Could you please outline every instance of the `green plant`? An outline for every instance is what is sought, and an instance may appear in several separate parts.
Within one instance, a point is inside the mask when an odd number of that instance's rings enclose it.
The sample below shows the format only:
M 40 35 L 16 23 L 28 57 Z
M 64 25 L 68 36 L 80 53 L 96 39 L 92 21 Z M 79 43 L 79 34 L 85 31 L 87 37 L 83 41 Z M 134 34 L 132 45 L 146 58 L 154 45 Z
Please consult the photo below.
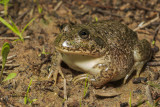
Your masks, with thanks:
M 31 104 L 37 100 L 38 99 L 35 99 L 31 100 L 28 96 L 29 91 L 32 83 L 32 79 L 31 79 L 27 89 L 27 91 L 24 98 L 24 104 L 27 104 L 29 102 Z
M 82 99 L 80 99 L 79 103 L 80 107 L 82 107 Z
M 98 17 L 95 17 L 95 21 L 98 22 Z
M 1 82 L 4 82 L 8 80 L 12 79 L 16 77 L 17 73 L 11 73 Z
M 148 85 L 152 86 L 152 87 L 160 89 L 160 84 L 156 84 L 151 81 L 148 81 Z
M 48 52 L 47 53 L 44 46 L 42 50 L 42 52 L 37 56 L 40 56 L 44 54 L 45 55 L 51 54 Z
M 155 40 L 153 40 L 152 43 L 152 45 L 155 45 Z
M 132 95 L 130 91 L 129 103 L 129 107 L 131 107 L 131 97 Z
M 84 97 L 85 97 L 89 87 L 88 79 L 88 75 L 87 73 L 87 78 L 85 80 L 85 84 L 84 93 Z
M 24 28 L 20 31 L 13 21 L 12 21 L 10 17 L 10 20 L 12 24 L 11 26 L 6 20 L 1 17 L 0 16 L 0 21 L 11 30 L 17 35 L 18 35 L 20 39 L 16 39 L 19 40 L 24 41 L 23 34 L 26 29 L 36 18 L 33 18 L 33 19 L 29 21 L 30 22 L 26 24 Z
M 2 77 L 4 69 L 6 63 L 7 57 L 9 53 L 10 49 L 10 46 L 8 42 L 7 42 L 3 44 L 2 51 L 1 50 L 2 58 L 2 67 L 0 75 L 0 84 L 2 81 Z
M 45 47 L 43 47 L 42 54 L 46 54 L 45 55 L 49 54 L 49 52 L 46 52 Z
M 43 10 L 42 6 L 40 5 L 38 5 L 38 12 L 41 14 Z
M 153 105 L 149 103 L 151 102 L 147 101 L 148 107 L 154 107 L 156 106 L 151 106 Z
M 7 16 L 8 14 L 8 4 L 10 0 L 1 0 L 0 3 L 1 4 L 5 5 L 4 6 L 4 15 Z

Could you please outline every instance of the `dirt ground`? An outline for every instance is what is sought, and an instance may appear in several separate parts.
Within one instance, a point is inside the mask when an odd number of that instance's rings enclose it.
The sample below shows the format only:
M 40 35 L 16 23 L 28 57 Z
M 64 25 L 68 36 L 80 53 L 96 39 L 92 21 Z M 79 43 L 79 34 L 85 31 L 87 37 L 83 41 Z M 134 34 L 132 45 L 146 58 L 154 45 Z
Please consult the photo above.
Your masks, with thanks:
M 9 22 L 9 15 L 19 28 L 21 29 L 32 19 L 36 17 L 35 21 L 26 29 L 23 35 L 25 39 L 24 42 L 20 41 L 14 41 L 17 36 L 0 22 L 0 52 L 4 42 L 9 42 L 11 47 L 9 55 L 10 56 L 16 55 L 7 62 L 8 66 L 6 65 L 3 77 L 4 79 L 11 72 L 17 73 L 17 75 L 14 79 L 4 82 L 0 85 L 0 106 L 5 107 L 21 107 L 25 106 L 42 107 L 88 107 L 129 107 L 129 99 L 131 99 L 132 107 L 149 107 L 153 101 L 154 106 L 160 107 L 160 78 L 158 78 L 160 74 L 160 52 L 157 52 L 153 57 L 151 61 L 147 63 L 140 75 L 142 80 L 139 84 L 134 84 L 135 72 L 131 77 L 126 84 L 122 84 L 124 79 L 115 82 L 106 84 L 106 86 L 100 89 L 96 89 L 89 84 L 86 95 L 84 97 L 85 82 L 79 82 L 78 84 L 74 84 L 72 80 L 75 76 L 74 71 L 70 69 L 62 62 L 62 70 L 66 79 L 66 85 L 64 79 L 60 76 L 58 77 L 58 81 L 56 85 L 54 85 L 53 76 L 48 80 L 49 69 L 51 65 L 51 55 L 54 55 L 54 47 L 53 42 L 63 25 L 68 24 L 80 24 L 103 20 L 116 20 L 121 22 L 137 32 L 139 39 L 147 39 L 152 45 L 152 41 L 155 40 L 155 46 L 160 47 L 160 32 L 158 32 L 160 27 L 160 20 L 159 16 L 160 10 L 160 0 L 61 0 L 10 0 L 8 7 L 8 16 L 4 16 L 4 6 L 0 4 L 0 16 Z M 24 99 L 31 79 L 33 80 L 28 94 L 28 99 L 32 100 L 37 99 L 31 103 L 24 104 Z M 67 99 L 63 98 L 66 94 Z M 154 46 L 151 47 L 155 49 Z

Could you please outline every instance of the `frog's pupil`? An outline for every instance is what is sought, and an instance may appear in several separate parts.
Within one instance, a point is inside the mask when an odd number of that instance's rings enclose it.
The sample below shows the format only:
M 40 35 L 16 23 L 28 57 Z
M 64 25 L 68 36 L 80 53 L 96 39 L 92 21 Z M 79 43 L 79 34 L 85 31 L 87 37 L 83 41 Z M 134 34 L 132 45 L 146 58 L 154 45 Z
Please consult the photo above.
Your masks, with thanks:
M 87 29 L 83 29 L 79 32 L 79 36 L 83 39 L 87 39 L 89 35 L 89 31 Z
M 86 32 L 84 31 L 80 34 L 82 35 L 86 35 Z

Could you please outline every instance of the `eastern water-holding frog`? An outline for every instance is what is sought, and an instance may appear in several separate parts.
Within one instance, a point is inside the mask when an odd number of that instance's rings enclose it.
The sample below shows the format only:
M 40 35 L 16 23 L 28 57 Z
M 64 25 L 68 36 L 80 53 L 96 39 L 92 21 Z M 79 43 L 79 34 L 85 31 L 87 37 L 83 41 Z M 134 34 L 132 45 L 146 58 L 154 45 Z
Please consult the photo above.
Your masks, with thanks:
M 151 48 L 150 44 L 147 40 L 143 39 L 144 40 L 138 40 L 137 35 L 136 33 L 127 27 L 127 26 L 116 21 L 100 21 L 102 22 L 97 22 L 89 24 L 83 24 L 70 26 L 66 26 L 63 31 L 63 32 L 58 35 L 54 42 L 55 47 L 58 52 L 54 59 L 56 63 L 53 65 L 51 69 L 54 69 L 54 79 L 56 80 L 59 71 L 63 78 L 64 77 L 62 71 L 61 73 L 60 65 L 60 61 L 64 61 L 69 67 L 77 71 L 85 72 L 84 73 L 84 74 L 77 76 L 76 79 L 80 80 L 88 77 L 94 87 L 99 88 L 111 81 L 115 81 L 124 78 L 124 83 L 126 82 L 127 78 L 131 75 L 133 71 L 137 70 L 137 76 L 139 76 L 140 72 L 144 65 L 151 57 Z M 56 56 L 61 56 L 60 58 Z

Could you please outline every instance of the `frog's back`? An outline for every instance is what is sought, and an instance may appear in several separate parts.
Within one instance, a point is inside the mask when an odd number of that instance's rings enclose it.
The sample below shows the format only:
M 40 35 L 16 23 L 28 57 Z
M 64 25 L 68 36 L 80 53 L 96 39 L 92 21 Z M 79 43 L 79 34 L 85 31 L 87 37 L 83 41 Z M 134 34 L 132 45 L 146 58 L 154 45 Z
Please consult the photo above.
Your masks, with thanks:
M 132 50 L 129 48 L 132 48 L 134 44 L 138 41 L 137 34 L 126 26 L 127 25 L 121 24 L 122 23 L 116 21 L 108 20 L 109 21 L 94 22 L 96 23 L 89 24 L 89 26 L 95 29 L 98 34 L 100 34 L 101 38 L 103 38 L 103 41 L 104 39 L 108 48 L 108 46 L 115 47 L 116 47 L 123 50 L 123 49 L 130 50 Z
M 133 65 L 134 64 L 134 60 L 133 51 L 132 53 L 135 44 L 138 42 L 137 34 L 126 26 L 126 25 L 119 23 L 121 22 L 113 21 L 101 21 L 103 22 L 99 22 L 91 24 L 95 30 L 99 33 L 105 41 L 106 47 L 106 54 L 105 56 L 106 64 L 109 65 L 110 69 L 113 69 L 114 72 L 119 73 L 116 75 L 119 75 L 119 78 L 116 77 L 116 78 L 112 80 L 116 80 L 122 77 L 124 77 Z M 113 60 L 110 60 L 111 59 Z

